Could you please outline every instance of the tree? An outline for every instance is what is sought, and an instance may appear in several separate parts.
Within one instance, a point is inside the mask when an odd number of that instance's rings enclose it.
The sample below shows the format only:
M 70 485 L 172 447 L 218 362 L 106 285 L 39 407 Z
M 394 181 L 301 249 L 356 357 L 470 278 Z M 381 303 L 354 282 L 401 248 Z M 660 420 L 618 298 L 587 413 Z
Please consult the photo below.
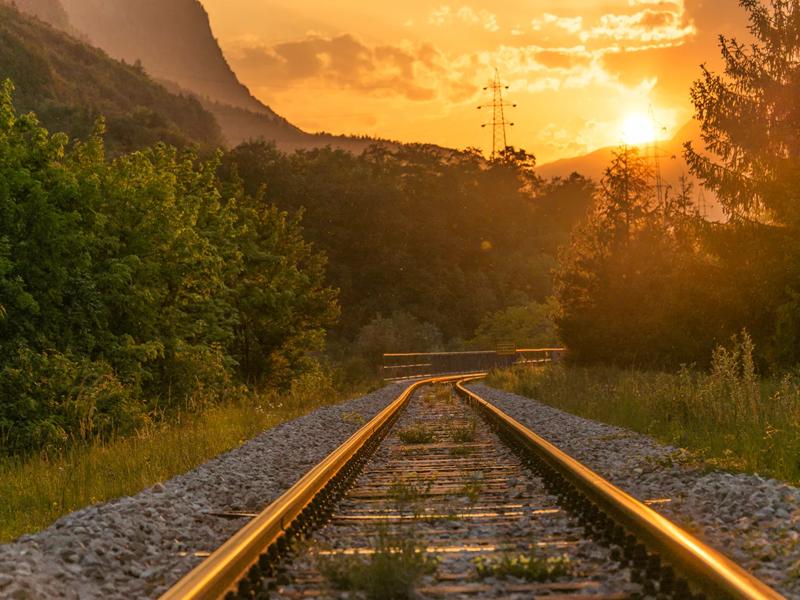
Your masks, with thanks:
M 800 138 L 796 133 L 800 126 L 800 105 L 796 102 L 800 91 L 800 2 L 796 0 L 772 0 L 765 6 L 760 0 L 740 0 L 740 4 L 748 13 L 754 43 L 746 44 L 735 39 L 720 36 L 720 47 L 725 66 L 722 74 L 714 73 L 703 65 L 702 76 L 692 87 L 691 94 L 707 154 L 687 142 L 685 156 L 692 171 L 706 187 L 714 190 L 727 213 L 735 221 L 746 220 L 800 226 Z
M 562 254 L 556 277 L 556 294 L 559 305 L 557 320 L 559 335 L 569 350 L 571 359 L 583 363 L 601 362 L 626 366 L 674 367 L 682 363 L 706 360 L 716 334 L 715 317 L 706 313 L 702 269 L 707 266 L 706 257 L 697 243 L 700 228 L 685 204 L 690 191 L 684 186 L 675 200 L 657 208 L 649 180 L 650 174 L 646 163 L 633 149 L 623 148 L 614 157 L 596 194 L 594 210 L 586 223 L 575 231 L 571 243 Z
M 241 185 L 222 185 L 218 179 L 219 159 L 201 160 L 193 150 L 180 151 L 163 144 L 110 160 L 106 159 L 102 121 L 90 139 L 70 145 L 65 134 L 50 135 L 32 114 L 18 116 L 13 108 L 10 82 L 0 92 L 0 435 L 9 453 L 45 447 L 60 448 L 71 441 L 93 439 L 131 430 L 153 415 L 180 409 L 196 409 L 224 398 L 242 381 L 256 385 L 287 386 L 292 379 L 313 367 L 313 355 L 324 348 L 325 328 L 333 324 L 338 311 L 335 292 L 324 283 L 325 258 L 303 240 L 299 222 L 258 197 L 247 196 Z
M 705 186 L 715 191 L 730 220 L 725 232 L 713 240 L 723 276 L 711 284 L 725 291 L 739 309 L 734 313 L 727 307 L 732 323 L 730 334 L 747 327 L 763 355 L 777 368 L 795 365 L 799 359 L 796 349 L 800 343 L 797 292 L 800 288 L 800 235 L 800 116 L 800 0 L 772 0 L 767 4 L 754 0 L 741 0 L 740 4 L 748 13 L 753 42 L 748 44 L 721 35 L 720 46 L 725 67 L 723 73 L 715 73 L 703 67 L 702 76 L 691 88 L 696 117 L 700 122 L 705 151 L 686 144 L 685 157 L 692 171 Z

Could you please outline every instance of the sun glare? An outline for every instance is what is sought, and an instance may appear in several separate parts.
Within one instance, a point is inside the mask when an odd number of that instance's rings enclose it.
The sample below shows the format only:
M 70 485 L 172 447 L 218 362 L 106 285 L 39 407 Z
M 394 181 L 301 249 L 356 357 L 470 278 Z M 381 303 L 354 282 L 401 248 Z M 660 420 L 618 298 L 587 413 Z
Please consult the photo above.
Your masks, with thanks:
M 656 129 L 651 119 L 644 115 L 639 113 L 632 113 L 626 117 L 623 123 L 622 134 L 624 143 L 628 145 L 641 145 L 650 143 L 654 141 L 656 137 Z

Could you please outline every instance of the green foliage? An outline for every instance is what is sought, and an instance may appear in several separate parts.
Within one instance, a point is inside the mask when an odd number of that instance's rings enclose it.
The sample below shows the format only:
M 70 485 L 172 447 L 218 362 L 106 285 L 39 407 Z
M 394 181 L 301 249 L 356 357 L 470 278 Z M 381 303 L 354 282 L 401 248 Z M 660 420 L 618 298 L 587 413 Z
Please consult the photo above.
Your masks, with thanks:
M 19 12 L 14 8 L 0 4 L 0 80 L 8 78 L 15 82 L 19 91 L 15 101 L 19 111 L 35 111 L 48 129 L 66 132 L 70 137 L 85 138 L 91 134 L 96 121 L 101 115 L 106 119 L 108 130 L 107 141 L 109 151 L 114 154 L 142 148 L 160 141 L 182 147 L 196 143 L 208 152 L 222 144 L 222 134 L 213 116 L 204 110 L 196 99 L 173 94 L 147 76 L 141 69 L 115 61 L 103 52 Z
M 689 450 L 712 466 L 755 472 L 797 483 L 800 479 L 800 422 L 800 380 L 795 376 L 762 380 L 758 376 L 754 360 L 755 349 L 749 335 L 745 331 L 731 340 L 727 347 L 718 347 L 713 354 L 712 367 L 709 373 L 695 372 L 685 368 L 678 373 L 644 372 L 607 367 L 568 367 L 563 365 L 534 369 L 519 369 L 494 373 L 489 380 L 491 385 L 503 388 L 585 417 L 606 422 L 653 436 L 666 443 Z
M 373 365 L 377 365 L 382 361 L 382 354 L 392 352 L 439 351 L 443 349 L 442 335 L 436 326 L 429 323 L 423 323 L 409 313 L 397 311 L 389 317 L 377 316 L 359 330 L 355 343 L 355 351 L 363 359 Z
M 556 295 L 559 306 L 557 321 L 559 335 L 574 362 L 659 367 L 674 367 L 686 363 L 705 364 L 718 336 L 726 334 L 736 315 L 730 310 L 719 310 L 723 301 L 718 288 L 707 285 L 705 278 L 715 274 L 713 261 L 701 243 L 710 227 L 685 202 L 691 191 L 685 186 L 675 196 L 669 195 L 659 204 L 648 184 L 649 172 L 646 163 L 635 149 L 625 148 L 616 155 L 596 195 L 594 209 L 587 222 L 577 229 L 570 245 L 562 254 L 556 277 Z
M 703 140 L 708 153 L 697 150 L 687 143 L 685 155 L 692 170 L 706 186 L 714 190 L 723 206 L 734 220 L 749 219 L 800 226 L 800 213 L 795 197 L 800 184 L 800 174 L 796 167 L 800 152 L 793 130 L 800 117 L 800 109 L 796 101 L 796 82 L 800 74 L 798 24 L 800 6 L 795 0 L 771 0 L 765 4 L 760 0 L 740 0 L 740 4 L 748 13 L 753 40 L 743 42 L 724 36 L 719 37 L 724 67 L 724 74 L 713 73 L 704 66 L 701 78 L 695 82 L 691 92 L 697 118 L 701 123 Z
M 799 25 L 800 5 L 794 0 L 739 0 L 749 19 L 752 39 L 741 41 L 721 35 L 720 46 L 724 69 L 719 74 L 705 67 L 691 91 L 696 117 L 701 127 L 704 150 L 686 144 L 685 156 L 692 172 L 708 188 L 713 190 L 730 219 L 729 223 L 713 234 L 707 242 L 718 266 L 706 279 L 708 288 L 717 289 L 724 300 L 705 311 L 713 320 L 715 312 L 724 314 L 729 322 L 725 335 L 747 326 L 760 348 L 760 360 L 777 371 L 799 365 L 800 334 L 797 295 L 800 288 L 800 204 L 796 201 L 800 184 L 800 172 L 797 168 L 800 152 L 794 131 L 800 115 L 796 91 L 800 67 L 797 58 L 800 47 Z
M 388 491 L 388 495 L 400 510 L 411 504 L 418 502 L 428 495 L 433 484 L 433 480 L 429 479 L 424 481 L 417 482 L 394 479 L 390 485 Z
M 293 377 L 314 367 L 307 353 L 322 350 L 325 329 L 337 315 L 334 292 L 323 285 L 324 260 L 302 239 L 298 223 L 262 200 L 231 188 L 224 196 L 216 176 L 218 160 L 200 161 L 194 153 L 160 145 L 107 161 L 100 126 L 91 139 L 68 148 L 66 135 L 49 135 L 33 114 L 18 117 L 11 103 L 12 84 L 6 83 L 0 97 L 0 298 L 4 316 L 0 321 L 0 435 L 6 451 L 61 447 L 71 441 L 101 438 L 136 428 L 150 416 L 179 408 L 199 408 L 221 400 L 239 379 L 255 385 L 288 385 Z
M 321 572 L 337 589 L 360 592 L 369 600 L 406 600 L 414 597 L 414 587 L 423 576 L 435 573 L 438 563 L 436 559 L 428 556 L 417 545 L 413 538 L 389 535 L 383 527 L 374 543 L 374 553 L 364 556 L 335 555 L 328 557 L 319 557 L 318 562 Z
M 168 420 L 151 421 L 138 429 L 137 434 L 91 444 L 72 445 L 57 455 L 41 453 L 28 457 L 0 457 L 0 542 L 7 542 L 23 534 L 29 534 L 47 527 L 59 517 L 89 505 L 137 493 L 143 489 L 185 472 L 220 454 L 236 447 L 267 429 L 342 399 L 341 395 L 320 394 L 316 387 L 301 398 L 299 389 L 294 390 L 291 399 L 285 394 L 274 391 L 260 394 L 242 394 L 220 405 L 207 408 L 202 413 L 181 411 Z
M 561 556 L 541 557 L 532 549 L 528 554 L 521 554 L 517 555 L 505 554 L 500 558 L 495 560 L 479 557 L 473 560 L 480 580 L 490 577 L 501 579 L 514 578 L 534 582 L 544 582 L 553 581 L 571 574 L 574 568 L 568 556 Z
M 427 427 L 421 424 L 415 424 L 399 430 L 397 434 L 400 440 L 405 444 L 426 444 L 433 443 L 435 439 L 434 433 Z
M 459 152 L 430 146 L 403 146 L 393 150 L 376 146 L 358 156 L 328 148 L 287 155 L 260 141 L 241 145 L 223 159 L 223 177 L 241 177 L 248 193 L 255 194 L 266 185 L 266 198 L 291 212 L 305 207 L 304 222 L 307 238 L 330 257 L 329 280 L 341 290 L 342 318 L 340 326 L 332 333 L 343 356 L 351 354 L 351 345 L 365 325 L 376 319 L 381 329 L 393 329 L 394 314 L 409 315 L 424 327 L 436 327 L 444 341 L 469 339 L 484 316 L 507 307 L 545 301 L 551 292 L 551 273 L 558 247 L 590 203 L 590 183 L 578 176 L 545 184 L 531 174 L 531 156 L 516 153 L 507 159 L 487 163 L 474 151 Z M 431 329 L 434 340 L 395 340 L 400 344 L 415 341 L 413 352 L 435 347 L 439 341 Z M 385 348 L 396 351 L 398 345 L 377 344 L 369 352 L 371 360 Z
M 488 315 L 482 320 L 477 329 L 474 338 L 467 343 L 468 347 L 476 349 L 491 349 L 502 343 L 515 343 L 518 348 L 539 348 L 556 347 L 559 343 L 554 317 L 557 311 L 557 305 L 554 299 L 550 298 L 544 303 L 533 302 L 522 306 L 514 306 Z

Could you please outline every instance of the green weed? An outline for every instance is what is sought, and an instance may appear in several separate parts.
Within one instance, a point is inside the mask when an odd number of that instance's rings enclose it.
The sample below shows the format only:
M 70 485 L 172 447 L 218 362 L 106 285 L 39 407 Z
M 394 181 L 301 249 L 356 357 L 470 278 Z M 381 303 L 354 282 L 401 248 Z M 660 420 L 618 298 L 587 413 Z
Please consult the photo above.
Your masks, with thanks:
M 397 479 L 392 482 L 389 488 L 388 493 L 389 497 L 399 506 L 405 506 L 416 502 L 429 493 L 433 483 L 432 479 L 417 483 L 413 482 L 408 482 Z
M 422 425 L 418 424 L 410 426 L 398 431 L 398 436 L 401 441 L 406 444 L 426 444 L 433 443 L 435 439 L 434 433 L 429 429 Z
M 458 443 L 465 443 L 475 441 L 477 426 L 477 421 L 474 417 L 463 424 L 457 424 L 451 425 L 448 429 L 448 434 L 452 441 Z
M 702 460 L 707 467 L 757 473 L 796 483 L 800 481 L 800 376 L 787 376 L 779 380 L 758 378 L 753 361 L 753 346 L 748 335 L 743 334 L 734 339 L 729 347 L 715 350 L 710 372 L 698 372 L 685 368 L 677 373 L 644 372 L 606 367 L 574 367 L 555 365 L 537 369 L 523 368 L 494 372 L 488 380 L 490 385 L 514 392 L 581 416 L 623 427 L 652 436 L 663 442 L 686 450 L 686 455 L 667 462 L 684 463 L 688 460 Z
M 172 420 L 140 429 L 137 435 L 89 445 L 77 445 L 56 456 L 41 454 L 26 459 L 18 458 L 0 459 L 0 542 L 12 540 L 22 534 L 35 532 L 48 526 L 59 517 L 89 505 L 136 493 L 148 487 L 191 469 L 222 453 L 232 449 L 270 428 L 314 410 L 323 405 L 318 398 L 329 398 L 331 404 L 341 398 L 333 395 L 321 395 L 310 389 L 304 399 L 300 390 L 296 389 L 289 395 L 270 394 L 208 409 L 199 415 L 183 413 Z
M 341 420 L 345 423 L 351 424 L 360 427 L 366 423 L 366 419 L 361 413 L 355 412 L 346 412 L 341 415 Z
M 511 577 L 533 582 L 543 582 L 552 581 L 571 574 L 573 566 L 570 560 L 566 555 L 555 557 L 539 557 L 535 551 L 531 550 L 528 554 L 513 555 L 509 554 L 504 555 L 498 559 L 489 559 L 482 557 L 477 557 L 474 562 L 479 580 L 490 577 L 505 579 Z
M 349 556 L 337 555 L 318 557 L 318 566 L 320 571 L 336 589 L 361 593 L 369 600 L 402 600 L 413 598 L 413 592 L 416 585 L 423 576 L 435 573 L 438 563 L 437 559 L 427 556 L 411 537 L 389 536 L 383 528 L 375 542 L 374 554 Z
M 457 446 L 450 448 L 449 452 L 450 456 L 455 457 L 459 457 L 459 458 L 468 456 L 473 453 L 473 449 L 469 447 L 465 446 Z
M 484 489 L 483 474 L 482 472 L 469 473 L 469 480 L 462 486 L 461 495 L 465 496 L 471 504 L 475 504 L 478 500 Z

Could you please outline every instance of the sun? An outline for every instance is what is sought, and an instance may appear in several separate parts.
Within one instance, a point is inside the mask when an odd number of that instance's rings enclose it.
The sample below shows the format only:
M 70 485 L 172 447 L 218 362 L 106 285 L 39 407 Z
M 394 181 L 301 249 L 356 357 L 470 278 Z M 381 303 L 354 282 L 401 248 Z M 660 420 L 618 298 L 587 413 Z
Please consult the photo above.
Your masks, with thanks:
M 640 113 L 631 113 L 624 119 L 622 127 L 622 136 L 625 144 L 635 146 L 647 144 L 653 142 L 656 138 L 656 129 L 651 119 Z

